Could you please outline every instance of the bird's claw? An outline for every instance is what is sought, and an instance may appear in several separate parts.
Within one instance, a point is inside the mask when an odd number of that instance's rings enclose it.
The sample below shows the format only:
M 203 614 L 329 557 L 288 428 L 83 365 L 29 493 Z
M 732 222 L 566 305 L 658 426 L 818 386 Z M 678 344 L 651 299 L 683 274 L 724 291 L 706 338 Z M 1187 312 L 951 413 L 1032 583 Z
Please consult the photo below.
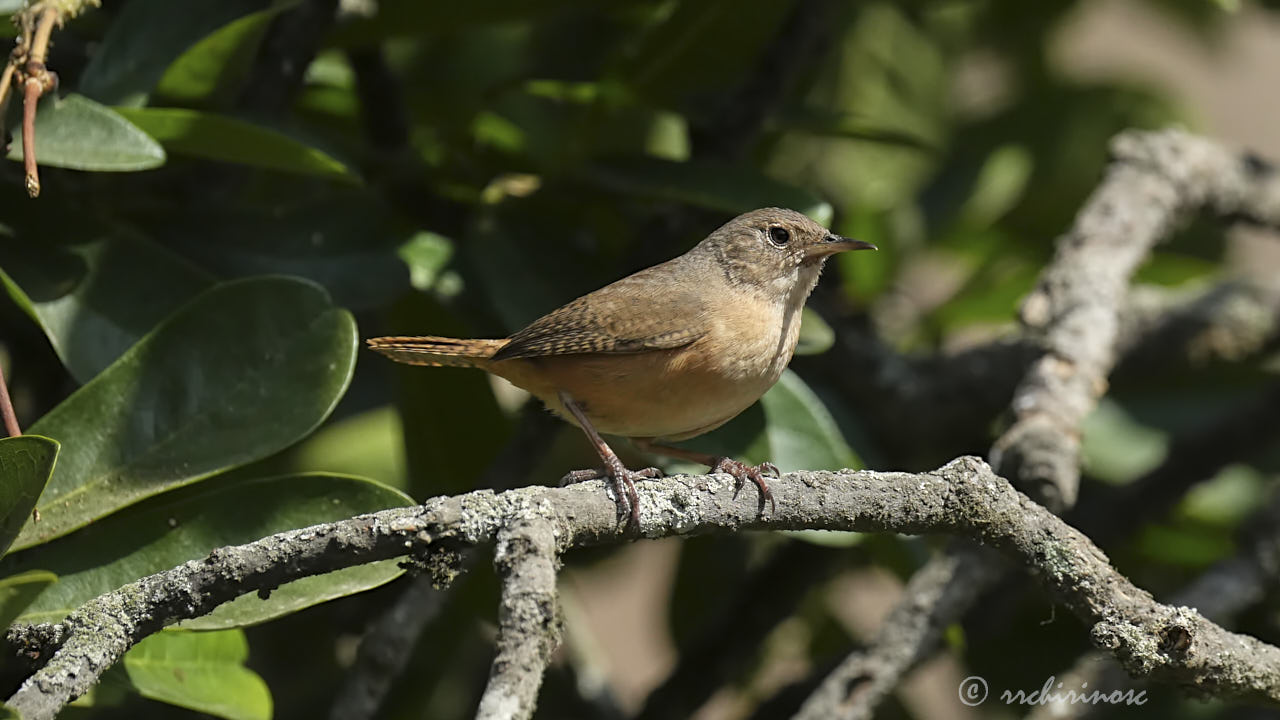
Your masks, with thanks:
M 660 468 L 648 467 L 637 470 L 630 470 L 620 465 L 616 467 L 579 470 L 567 472 L 561 479 L 561 486 L 593 480 L 606 479 L 612 483 L 618 512 L 617 521 L 621 525 L 626 516 L 626 527 L 637 527 L 639 523 L 639 499 L 634 484 L 637 480 L 661 478 L 666 475 Z
M 776 504 L 770 489 L 764 478 L 766 473 L 775 478 L 780 478 L 781 474 L 777 466 L 770 462 L 766 462 L 753 466 L 728 457 L 719 457 L 711 467 L 710 473 L 726 473 L 735 478 L 735 497 L 749 478 L 759 490 L 759 513 L 763 514 L 765 501 L 769 501 L 771 513 L 776 513 Z

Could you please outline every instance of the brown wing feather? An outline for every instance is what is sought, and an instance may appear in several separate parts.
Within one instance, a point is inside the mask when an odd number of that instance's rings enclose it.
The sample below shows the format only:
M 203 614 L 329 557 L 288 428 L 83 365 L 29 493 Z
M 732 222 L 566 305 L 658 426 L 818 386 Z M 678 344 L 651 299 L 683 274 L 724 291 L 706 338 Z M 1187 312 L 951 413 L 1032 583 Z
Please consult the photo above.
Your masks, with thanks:
M 699 290 L 683 280 L 681 270 L 668 262 L 644 270 L 575 300 L 540 318 L 512 336 L 507 344 L 494 355 L 494 360 L 588 353 L 633 353 L 682 347 L 707 334 L 706 315 Z

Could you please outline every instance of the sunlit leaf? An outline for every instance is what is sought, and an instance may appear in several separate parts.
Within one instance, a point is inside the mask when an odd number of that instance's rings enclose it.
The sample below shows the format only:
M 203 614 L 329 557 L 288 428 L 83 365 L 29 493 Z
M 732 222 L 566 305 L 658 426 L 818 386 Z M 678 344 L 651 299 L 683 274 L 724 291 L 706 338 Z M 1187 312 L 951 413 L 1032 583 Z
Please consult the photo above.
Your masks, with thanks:
M 261 677 L 245 666 L 249 653 L 248 643 L 242 630 L 232 629 L 212 632 L 166 630 L 145 638 L 126 653 L 122 662 L 130 684 L 144 697 L 229 720 L 271 720 L 272 700 L 269 689 Z
M 52 98 L 41 101 L 35 123 L 35 153 L 40 165 L 90 171 L 138 171 L 157 167 L 164 164 L 166 157 L 163 148 L 154 140 L 115 111 L 87 98 L 73 94 L 60 99 Z M 15 128 L 15 136 L 8 153 L 9 160 L 22 160 L 21 128 Z
M 131 0 L 123 5 L 103 40 L 92 55 L 80 78 L 79 88 L 82 93 L 101 102 L 114 105 L 142 105 L 171 62 L 197 41 L 237 18 L 263 9 L 269 4 L 268 0 L 184 0 L 180 3 L 169 0 Z
M 277 130 L 227 116 L 180 108 L 122 108 L 117 111 L 159 142 L 171 153 L 292 173 L 330 177 L 355 181 L 351 168 L 323 151 Z
M 55 538 L 147 497 L 271 454 L 305 436 L 327 416 L 344 392 L 354 365 L 356 330 L 350 314 L 333 306 L 321 287 L 291 278 L 262 278 L 221 284 L 195 298 L 135 345 L 118 360 L 30 428 L 65 443 L 58 464 L 38 506 L 43 521 L 25 526 L 14 547 L 25 547 Z
M 0 555 L 4 554 L 27 522 L 53 472 L 60 445 L 53 440 L 35 435 L 22 435 L 0 439 Z

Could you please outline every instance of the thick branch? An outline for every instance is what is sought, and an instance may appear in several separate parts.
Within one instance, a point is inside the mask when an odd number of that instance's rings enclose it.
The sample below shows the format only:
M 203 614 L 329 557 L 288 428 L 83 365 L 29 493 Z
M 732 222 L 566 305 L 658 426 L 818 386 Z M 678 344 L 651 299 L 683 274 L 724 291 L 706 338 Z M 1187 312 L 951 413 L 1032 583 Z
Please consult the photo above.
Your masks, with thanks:
M 1218 563 L 1174 596 L 1172 603 L 1195 608 L 1206 617 L 1220 621 L 1262 601 L 1268 594 L 1280 588 L 1280 494 L 1252 520 L 1240 553 Z M 1065 688 L 1077 689 L 1085 687 L 1107 695 L 1115 690 L 1134 690 L 1136 683 L 1105 653 L 1094 651 L 1081 656 L 1072 668 L 1063 675 L 1061 680 Z M 1077 720 L 1099 716 L 1103 706 L 1051 702 L 1036 709 L 1028 716 L 1028 720 Z
M 555 532 L 550 522 L 540 518 L 518 520 L 512 527 L 499 532 L 495 561 L 503 585 L 499 613 L 497 652 L 477 715 L 477 720 L 523 720 L 532 716 L 543 675 L 560 640 L 560 615 L 556 591 L 556 574 L 559 566 L 556 550 Z
M 1050 508 L 1059 509 L 1074 504 L 1079 483 L 1079 424 L 1105 390 L 1115 354 L 1119 315 L 1131 276 L 1153 248 L 1181 221 L 1199 209 L 1277 219 L 1280 202 L 1273 174 L 1210 141 L 1174 131 L 1155 133 L 1124 132 L 1112 142 L 1113 159 L 1105 178 L 1078 215 L 1071 230 L 1058 241 L 1057 254 L 1022 307 L 1023 323 L 1041 336 L 1045 353 L 1022 380 L 1011 404 L 1017 420 L 994 444 L 992 462 L 1035 495 L 1044 495 Z
M 777 512 L 761 517 L 749 492 L 735 495 L 733 479 L 724 475 L 682 476 L 640 484 L 641 512 L 636 535 L 649 538 L 747 530 L 812 529 L 956 534 L 977 539 L 1036 569 L 1039 582 L 1091 627 L 1094 642 L 1114 653 L 1131 671 L 1213 694 L 1265 697 L 1280 701 L 1280 649 L 1217 627 L 1192 610 L 1161 605 L 1114 570 L 1106 558 L 1087 538 L 1018 492 L 977 458 L 961 458 L 932 473 L 802 472 L 787 474 L 772 484 L 779 501 Z M 274 535 L 246 545 L 219 549 L 207 557 L 143 579 L 84 604 L 62 623 L 67 639 L 43 668 L 28 679 L 7 703 L 29 720 L 52 718 L 68 701 L 82 694 L 136 641 L 176 621 L 201 615 L 246 592 L 274 588 L 292 579 L 438 547 L 457 548 L 492 542 L 500 533 L 515 533 L 528 523 L 550 529 L 556 552 L 579 546 L 619 542 L 636 536 L 619 533 L 614 502 L 597 481 L 564 488 L 531 487 L 499 493 L 479 491 Z M 1165 643 L 1160 639 L 1177 636 L 1187 642 Z M 514 563 L 512 573 L 524 573 L 522 562 Z M 529 542 L 544 548 L 545 535 Z

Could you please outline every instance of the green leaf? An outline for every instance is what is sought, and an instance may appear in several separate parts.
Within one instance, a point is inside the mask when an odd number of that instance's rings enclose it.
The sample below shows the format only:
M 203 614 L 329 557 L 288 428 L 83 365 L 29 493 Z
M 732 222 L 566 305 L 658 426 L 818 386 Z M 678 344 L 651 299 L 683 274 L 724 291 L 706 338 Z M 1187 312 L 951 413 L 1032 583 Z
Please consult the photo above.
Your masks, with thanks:
M 737 214 L 761 207 L 776 206 L 797 210 L 825 225 L 830 223 L 833 211 L 830 204 L 807 191 L 767 177 L 754 168 L 703 161 L 677 162 L 638 158 L 595 167 L 589 174 L 590 179 L 614 191 L 685 203 L 693 206 Z
M 80 79 L 79 88 L 82 93 L 103 103 L 115 105 L 142 105 L 171 63 L 198 40 L 239 17 L 265 8 L 269 3 L 264 0 L 132 0 L 126 3 L 112 22 L 104 39 L 93 54 Z
M 111 236 L 72 246 L 33 241 L 25 236 L 0 244 L 0 278 L 11 297 L 39 323 L 54 349 L 73 377 L 83 385 L 108 366 L 170 313 L 213 283 L 212 277 L 162 247 L 136 236 Z
M 87 98 L 72 94 L 60 99 L 52 98 L 41 101 L 35 121 L 35 153 L 40 165 L 90 171 L 133 171 L 149 169 L 163 165 L 166 158 L 164 150 L 156 141 L 116 112 Z M 8 154 L 9 160 L 22 160 L 21 128 L 17 128 Z
M 401 490 L 406 490 L 408 480 L 405 455 L 405 441 L 400 415 L 393 406 L 385 406 L 346 417 L 329 423 L 298 445 L 291 454 L 293 467 L 297 472 L 324 471 L 374 478 L 383 483 Z
M 1168 448 L 1168 432 L 1144 425 L 1113 399 L 1105 397 L 1100 399 L 1095 409 L 1081 422 L 1081 463 L 1084 470 L 1097 479 L 1116 484 L 1126 483 L 1155 468 L 1165 458 Z
M 31 603 L 37 596 L 58 579 L 55 574 L 44 570 L 31 570 L 0 578 L 0 628 L 7 628 Z
M 249 72 L 257 55 L 256 50 L 272 20 L 282 11 L 298 3 L 294 0 L 250 13 L 228 23 L 199 40 L 169 65 L 155 87 L 156 94 L 185 105 L 212 104 L 238 89 L 239 83 Z
M 793 372 L 787 369 L 776 384 L 761 399 L 766 418 L 766 433 L 770 458 L 781 470 L 862 468 L 861 462 L 846 442 L 835 421 L 819 397 Z
M 311 432 L 329 413 L 345 391 L 355 363 L 356 327 L 349 313 L 333 306 L 321 287 L 295 278 L 270 277 L 225 283 L 203 293 L 146 336 L 108 368 L 33 425 L 30 432 L 60 439 L 64 444 L 60 461 L 37 508 L 44 518 L 38 525 L 28 524 L 15 544 L 20 549 L 60 536 L 142 499 L 272 454 Z
M 409 289 L 409 270 L 397 250 L 410 231 L 397 225 L 390 209 L 376 197 L 360 189 L 343 186 L 291 203 L 273 203 L 260 207 L 181 209 L 160 214 L 151 225 L 155 235 L 170 238 L 169 248 L 224 278 L 284 274 L 305 278 L 324 286 L 336 303 L 356 310 L 383 306 Z
M 639 43 L 619 65 L 618 75 L 640 95 L 660 104 L 669 104 L 723 90 L 741 77 L 744 68 L 754 64 L 765 47 L 776 34 L 794 0 L 768 0 L 752 3 L 749 12 L 736 0 L 703 0 L 677 4 L 660 23 L 655 24 L 640 39 Z
M 242 630 L 233 629 L 213 632 L 168 630 L 148 636 L 125 654 L 123 664 L 130 683 L 144 697 L 230 720 L 271 720 L 272 700 L 269 689 L 261 677 L 245 666 L 248 656 L 248 642 Z
M 988 157 L 979 171 L 972 193 L 959 211 L 960 222 L 968 226 L 982 228 L 991 225 L 1009 212 L 1023 196 L 1033 168 L 1033 157 L 1026 148 L 1019 145 L 1009 144 L 995 149 Z
M 54 469 L 60 445 L 51 439 L 34 435 L 22 435 L 0 439 L 0 555 L 4 554 L 30 517 Z
M 291 173 L 339 178 L 351 181 L 356 180 L 351 168 L 324 152 L 279 131 L 227 116 L 180 108 L 118 108 L 118 112 L 158 141 L 171 153 Z
M 818 313 L 805 306 L 802 312 L 802 322 L 796 347 L 794 351 L 796 355 L 812 355 L 824 353 L 833 346 L 835 341 L 835 332 Z
M 204 557 L 215 548 L 246 543 L 279 532 L 413 503 L 407 495 L 370 480 L 332 474 L 302 474 L 263 479 L 257 478 L 220 483 L 215 487 L 197 486 L 164 496 L 95 523 L 66 539 L 7 558 L 0 567 L 9 572 L 37 566 L 58 573 L 61 582 L 45 591 L 20 617 L 25 622 L 57 621 L 84 602 L 144 576 Z M 210 615 L 182 623 L 187 629 L 219 629 L 259 623 L 316 604 L 378 586 L 402 573 L 394 559 L 298 580 L 275 589 L 265 601 L 254 592 L 219 607 Z

